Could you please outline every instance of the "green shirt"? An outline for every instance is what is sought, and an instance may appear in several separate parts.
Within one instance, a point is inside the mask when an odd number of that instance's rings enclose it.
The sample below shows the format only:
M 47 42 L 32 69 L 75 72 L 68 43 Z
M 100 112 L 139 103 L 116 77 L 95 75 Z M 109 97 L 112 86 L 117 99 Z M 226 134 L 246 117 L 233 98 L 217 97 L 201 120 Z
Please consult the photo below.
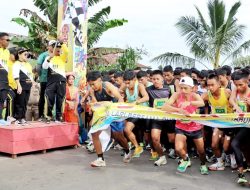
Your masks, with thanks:
M 40 82 L 47 82 L 48 69 L 44 69 L 43 70 L 42 65 L 46 57 L 50 55 L 49 54 L 48 52 L 43 52 L 43 53 L 39 55 L 37 62 L 38 66 L 40 66 L 41 71 L 39 76 Z

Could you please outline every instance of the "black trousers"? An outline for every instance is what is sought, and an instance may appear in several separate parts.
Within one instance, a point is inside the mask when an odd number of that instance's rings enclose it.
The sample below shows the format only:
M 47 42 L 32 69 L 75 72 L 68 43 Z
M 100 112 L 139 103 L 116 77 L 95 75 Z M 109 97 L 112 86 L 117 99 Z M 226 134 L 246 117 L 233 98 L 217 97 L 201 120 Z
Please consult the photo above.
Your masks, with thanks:
M 231 146 L 233 150 L 233 151 L 235 154 L 236 164 L 237 162 L 238 167 L 243 167 L 243 155 L 241 150 L 241 146 L 244 142 L 245 141 L 249 138 L 250 130 L 249 128 L 240 128 L 238 132 L 235 137 L 234 137 L 232 141 Z
M 25 90 L 23 89 L 21 94 L 16 94 L 15 105 L 15 109 L 14 107 L 15 113 L 15 118 L 18 120 L 25 119 L 26 109 L 27 111 L 27 106 L 30 94 L 30 88 L 29 90 Z
M 7 95 L 9 90 L 7 89 L 1 89 L 0 92 L 0 119 L 3 119 L 2 114 L 4 107 L 5 100 L 7 99 Z
M 61 119 L 64 108 L 65 97 L 66 93 L 66 82 L 62 81 L 60 82 L 55 82 L 47 85 L 45 92 L 45 116 L 48 117 L 52 117 L 52 110 L 55 103 L 56 109 L 56 120 L 60 120 Z
M 14 103 L 16 95 L 16 91 L 12 89 L 10 89 L 7 96 L 7 102 L 6 113 L 5 118 L 6 120 L 8 116 L 14 117 L 12 116 L 16 115 L 14 113 L 14 105 L 15 105 Z
M 41 82 L 40 85 L 40 97 L 38 106 L 39 108 L 39 118 L 43 116 L 44 116 L 44 112 L 45 100 L 45 92 L 47 84 L 47 82 Z

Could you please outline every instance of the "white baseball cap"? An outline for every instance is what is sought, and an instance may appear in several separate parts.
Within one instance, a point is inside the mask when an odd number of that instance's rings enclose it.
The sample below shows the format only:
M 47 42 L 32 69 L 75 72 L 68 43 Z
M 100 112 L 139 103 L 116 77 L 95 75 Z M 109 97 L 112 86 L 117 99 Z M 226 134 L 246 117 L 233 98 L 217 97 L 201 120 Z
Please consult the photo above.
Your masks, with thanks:
M 48 43 L 49 46 L 51 46 L 55 44 L 56 44 L 57 41 L 55 40 L 50 40 Z
M 193 79 L 191 77 L 185 76 L 187 77 L 182 77 L 180 80 L 179 84 L 181 85 L 182 84 L 187 85 L 193 87 L 194 85 Z

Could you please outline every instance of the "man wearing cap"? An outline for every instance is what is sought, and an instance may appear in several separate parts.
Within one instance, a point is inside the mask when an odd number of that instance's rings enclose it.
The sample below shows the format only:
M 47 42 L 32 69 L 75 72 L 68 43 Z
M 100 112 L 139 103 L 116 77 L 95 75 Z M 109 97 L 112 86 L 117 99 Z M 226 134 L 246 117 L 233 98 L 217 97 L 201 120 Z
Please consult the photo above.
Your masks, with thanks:
M 192 121 L 182 120 L 176 120 L 176 128 L 175 133 L 176 131 L 175 144 L 175 150 L 180 157 L 182 158 L 177 168 L 178 172 L 185 172 L 187 168 L 191 166 L 191 161 L 187 154 L 187 138 L 192 139 L 194 143 L 199 154 L 199 157 L 201 162 L 200 171 L 202 175 L 208 174 L 208 169 L 206 165 L 206 158 L 204 146 L 204 142 L 202 130 L 202 125 L 199 124 Z M 188 114 L 192 114 L 196 113 L 197 108 L 205 105 L 203 100 L 200 95 L 193 92 L 194 83 L 192 78 L 188 76 L 181 78 L 179 83 L 180 87 L 180 91 L 173 94 L 163 107 L 162 109 L 170 113 L 176 112 L 177 113 Z
M 0 125 L 8 125 L 9 123 L 4 120 L 2 116 L 3 106 L 4 108 L 4 103 L 7 98 L 8 90 L 9 92 L 8 75 L 8 62 L 10 57 L 10 53 L 8 49 L 7 48 L 9 44 L 10 38 L 9 40 L 9 35 L 6 33 L 2 32 L 1 34 L 0 32 L 0 77 L 1 75 L 0 80 Z
M 44 69 L 48 69 L 48 75 L 47 84 L 45 92 L 45 106 L 46 106 L 45 110 L 46 122 L 49 123 L 52 118 L 52 110 L 55 103 L 56 107 L 56 121 L 62 121 L 62 115 L 64 106 L 63 105 L 65 100 L 66 88 L 66 82 L 65 65 L 67 60 L 68 50 L 67 46 L 58 41 L 54 41 L 51 45 L 53 48 L 53 53 L 49 52 L 49 56 L 46 57 L 42 65 L 43 70 Z
M 48 69 L 43 69 L 42 66 L 43 63 L 47 56 L 48 56 L 53 53 L 53 46 L 51 45 L 55 44 L 56 40 L 50 40 L 48 43 L 48 51 L 44 52 L 43 53 L 39 55 L 37 62 L 37 71 L 39 75 L 40 87 L 40 92 L 39 107 L 39 117 L 41 120 L 44 118 L 44 114 L 45 96 L 45 90 L 47 85 Z

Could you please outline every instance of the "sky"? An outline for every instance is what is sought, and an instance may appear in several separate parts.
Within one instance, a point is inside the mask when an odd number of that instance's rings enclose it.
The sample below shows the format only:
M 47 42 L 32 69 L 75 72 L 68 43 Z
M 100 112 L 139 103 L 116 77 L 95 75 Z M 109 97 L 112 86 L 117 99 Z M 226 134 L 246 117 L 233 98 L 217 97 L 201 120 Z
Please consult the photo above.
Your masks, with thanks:
M 156 69 L 158 65 L 155 63 L 151 63 L 150 60 L 154 57 L 167 52 L 177 52 L 186 55 L 191 56 L 188 48 L 186 45 L 185 38 L 181 36 L 175 25 L 175 24 L 181 16 L 197 16 L 194 5 L 198 6 L 203 15 L 207 16 L 207 0 L 157 0 L 153 1 L 147 0 L 104 0 L 90 8 L 88 14 L 89 17 L 106 6 L 111 6 L 111 11 L 109 19 L 121 19 L 123 18 L 129 21 L 124 26 L 112 29 L 104 33 L 99 42 L 94 47 L 116 47 L 123 48 L 130 47 L 137 48 L 135 47 L 146 49 L 148 53 L 140 62 L 142 64 L 149 65 Z M 1 1 L 0 14 L 0 25 L 1 31 L 4 31 L 18 34 L 27 35 L 27 30 L 24 28 L 19 26 L 11 21 L 11 18 L 19 16 L 20 9 L 25 8 L 36 11 L 42 16 L 38 9 L 33 6 L 32 0 L 9 0 L 7 1 Z M 244 38 L 242 42 L 250 38 L 250 24 L 249 19 L 250 1 L 248 0 L 241 0 L 242 4 L 237 15 L 240 24 L 242 24 L 246 26 Z M 224 0 L 228 9 L 237 1 L 234 0 Z

